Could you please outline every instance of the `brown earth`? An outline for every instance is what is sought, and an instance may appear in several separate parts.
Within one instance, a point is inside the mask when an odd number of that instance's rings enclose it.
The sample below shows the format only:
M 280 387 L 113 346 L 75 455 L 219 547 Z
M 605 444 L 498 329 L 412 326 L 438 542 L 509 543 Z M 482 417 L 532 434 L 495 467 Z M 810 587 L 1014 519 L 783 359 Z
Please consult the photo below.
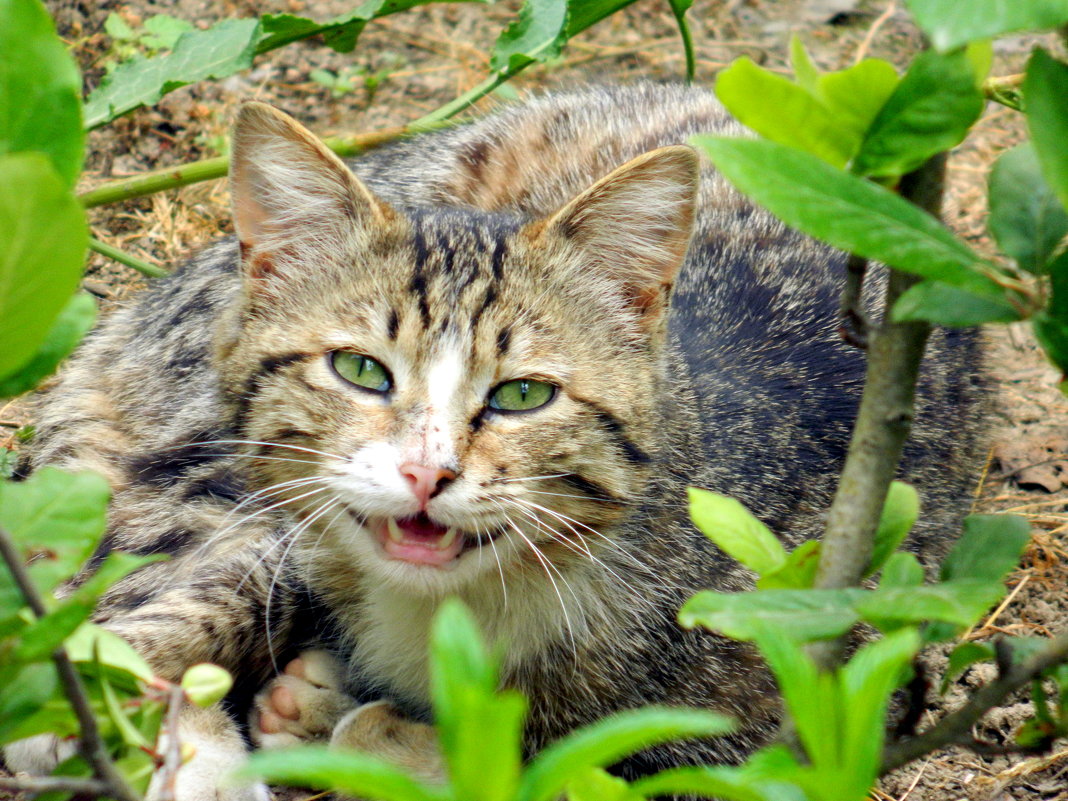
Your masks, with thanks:
M 294 45 L 259 59 L 252 70 L 222 81 L 184 88 L 90 135 L 84 189 L 121 176 L 216 155 L 237 102 L 252 97 L 267 100 L 295 115 L 321 135 L 350 134 L 401 124 L 427 113 L 483 79 L 494 38 L 515 12 L 516 5 L 439 4 L 369 24 L 355 52 L 344 56 L 311 42 Z M 1068 567 L 1068 404 L 1057 388 L 1059 377 L 1046 363 L 1023 324 L 990 332 L 992 371 L 999 394 L 998 430 L 984 474 L 976 477 L 977 510 L 1011 510 L 1031 519 L 1033 540 L 1019 570 L 1009 579 L 1009 599 L 966 637 L 985 640 L 1000 633 L 1046 634 L 1063 629 L 1068 618 L 1063 589 Z M 697 52 L 697 82 L 710 86 L 717 71 L 741 54 L 784 73 L 790 33 L 799 34 L 822 69 L 839 69 L 866 55 L 904 63 L 921 43 L 906 14 L 894 0 L 698 0 L 689 13 Z M 543 88 L 564 88 L 581 83 L 679 79 L 685 62 L 668 3 L 642 0 L 572 41 L 560 59 L 529 70 L 497 94 L 505 100 Z M 1068 747 L 1059 742 L 1051 754 L 1038 757 L 985 757 L 958 749 L 939 752 L 888 777 L 874 794 L 877 799 L 1068 799 Z M 91 214 L 94 236 L 163 267 L 173 265 L 196 246 L 229 229 L 226 183 L 215 181 L 95 210 Z M 269 12 L 299 13 L 323 19 L 347 9 L 339 0 L 310 3 L 303 0 L 178 0 L 174 2 L 58 0 L 49 3 L 60 30 L 82 64 L 88 88 L 95 85 L 112 55 L 103 25 L 110 11 L 134 25 L 154 14 L 168 13 L 204 26 L 221 18 Z M 1019 114 L 993 104 L 969 139 L 951 158 L 947 219 L 967 240 L 986 250 L 984 178 L 995 155 L 1024 136 Z M 145 279 L 132 270 L 94 254 L 84 283 L 108 308 L 142 287 Z M 1031 706 L 1022 698 L 989 714 L 976 733 L 991 743 L 1006 743 Z M 374 93 L 358 77 L 351 91 L 336 96 L 309 77 L 313 69 L 343 70 L 356 66 L 383 77 Z M 923 724 L 933 721 L 944 707 L 961 703 L 994 670 L 980 665 L 954 684 L 943 700 L 932 690 Z M 1018 74 L 1035 37 L 1016 36 L 998 42 L 994 75 Z M 22 402 L 0 407 L 0 445 L 13 443 L 15 429 L 31 420 Z M 487 110 L 499 100 L 491 96 L 478 109 Z

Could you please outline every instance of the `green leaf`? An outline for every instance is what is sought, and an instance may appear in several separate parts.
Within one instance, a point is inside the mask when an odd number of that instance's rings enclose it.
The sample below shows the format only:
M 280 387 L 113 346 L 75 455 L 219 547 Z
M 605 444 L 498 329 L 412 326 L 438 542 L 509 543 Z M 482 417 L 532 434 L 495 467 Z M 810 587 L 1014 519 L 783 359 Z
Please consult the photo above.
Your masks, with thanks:
M 988 643 L 964 642 L 954 648 L 948 658 L 948 663 L 941 682 L 940 693 L 945 693 L 952 679 L 961 674 L 969 667 L 978 662 L 991 660 L 995 658 L 995 652 L 993 646 Z
M 514 797 L 521 769 L 522 724 L 526 711 L 526 698 L 514 691 L 498 691 L 497 662 L 487 655 L 475 621 L 460 601 L 451 598 L 442 605 L 435 617 L 431 639 L 431 692 L 442 749 L 447 763 L 452 786 L 458 795 L 472 801 L 509 801 Z
M 918 494 L 914 488 L 904 482 L 893 481 L 889 487 L 875 536 L 872 557 L 865 575 L 872 575 L 880 570 L 890 556 L 902 543 L 918 517 L 920 505 Z
M 842 167 L 859 146 L 859 138 L 841 124 L 840 118 L 801 86 L 758 66 L 746 57 L 740 57 L 718 74 L 715 87 L 716 95 L 728 110 L 743 124 L 772 141 L 807 152 L 834 166 Z
M 810 801 L 799 787 L 789 783 L 757 775 L 750 769 L 753 759 L 741 767 L 708 766 L 675 768 L 639 779 L 633 785 L 633 789 L 645 797 L 692 796 L 714 798 L 726 801 Z
M 147 34 L 140 37 L 143 45 L 153 49 L 171 49 L 175 47 L 179 38 L 185 33 L 196 30 L 193 24 L 184 19 L 180 19 L 163 14 L 156 14 L 145 20 L 144 27 Z
M 335 751 L 319 746 L 306 746 L 294 748 L 255 752 L 249 756 L 247 763 L 230 775 L 235 782 L 248 782 L 255 779 L 262 779 L 268 783 L 322 790 L 329 790 L 370 801 L 444 801 L 451 797 L 444 788 L 427 786 L 413 779 L 400 769 L 376 757 L 364 753 Z
M 66 602 L 35 622 L 22 632 L 19 645 L 11 656 L 14 661 L 30 663 L 49 660 L 52 654 L 63 642 L 92 612 L 92 605 L 81 602 Z
M 149 749 L 153 745 L 131 721 L 122 708 L 119 698 L 107 677 L 98 655 L 94 654 L 94 658 L 91 665 L 101 688 L 105 712 L 108 720 L 115 728 L 125 745 L 137 749 Z
M 130 25 L 126 23 L 120 15 L 112 11 L 106 19 L 104 25 L 105 32 L 113 39 L 124 41 L 132 41 L 137 38 L 137 34 Z
M 58 688 L 58 678 L 52 663 L 26 665 L 10 680 L 0 687 L 0 745 L 23 736 L 18 732 L 34 714 L 38 712 L 53 698 Z M 73 719 L 73 713 L 67 711 L 68 715 Z
M 1003 514 L 972 515 L 965 518 L 962 535 L 944 562 L 941 572 L 943 581 L 971 579 L 1000 584 L 1008 573 L 1017 566 L 1022 553 L 1030 540 L 1030 527 L 1026 519 L 1015 515 Z
M 976 39 L 989 38 L 1013 31 L 1051 29 L 1068 22 L 1068 0 L 969 0 L 965 3 L 955 0 L 908 0 L 908 6 L 918 24 L 929 37 L 936 48 L 943 51 L 951 50 Z
M 113 668 L 146 682 L 151 681 L 154 674 L 147 662 L 126 641 L 109 631 L 91 623 L 85 623 L 76 630 L 66 642 L 65 646 L 69 657 L 74 662 L 92 663 L 95 654 L 103 666 Z
M 919 634 L 914 630 L 901 630 L 860 648 L 840 672 L 841 696 L 845 711 L 842 744 L 849 744 L 841 752 L 843 781 L 850 792 L 839 797 L 865 798 L 879 774 L 886 727 L 886 715 L 891 695 L 908 675 L 907 667 L 921 646 Z
M 1041 274 L 1057 247 L 1068 233 L 1068 214 L 1044 179 L 1033 145 L 1024 143 L 1003 154 L 995 164 L 990 177 L 988 227 L 1003 251 L 1014 259 L 1021 268 L 1035 274 Z
M 771 142 L 701 135 L 692 137 L 691 142 L 704 150 L 734 185 L 789 225 L 836 247 L 923 277 L 939 280 L 999 300 L 1004 294 L 1000 287 L 984 273 L 997 271 L 933 217 L 883 187 L 835 169 L 816 158 Z
M 0 60 L 0 157 L 9 153 L 36 151 L 44 152 L 66 187 L 73 186 L 82 167 L 84 135 L 81 129 L 81 77 L 74 61 L 57 35 L 48 12 L 39 0 L 3 0 L 0 4 L 0 53 L 6 54 Z M 21 192 L 32 184 L 11 183 L 9 178 L 0 176 L 0 186 L 15 187 Z
M 756 582 L 757 588 L 762 590 L 777 589 L 806 589 L 814 586 L 821 550 L 821 543 L 817 540 L 810 540 L 802 544 L 790 552 L 785 563 L 778 569 L 762 575 Z
M 61 581 L 73 575 L 93 550 L 106 525 L 106 508 L 110 493 L 107 482 L 94 472 L 69 473 L 47 467 L 39 470 L 23 482 L 0 482 L 0 525 L 7 530 L 24 553 L 31 549 L 37 550 L 37 557 L 29 569 L 40 591 L 49 592 Z
M 856 141 L 851 156 L 855 154 L 867 131 L 898 85 L 900 80 L 892 64 L 879 59 L 866 59 L 850 68 L 822 75 L 818 85 L 819 96 L 840 120 L 840 124 L 852 131 Z
M 891 312 L 891 319 L 896 322 L 922 320 L 949 327 L 966 327 L 995 322 L 1013 322 L 1022 318 L 1022 312 L 1007 300 L 978 295 L 968 291 L 936 281 L 924 281 L 907 289 L 896 302 Z
M 259 36 L 260 24 L 256 19 L 229 19 L 218 22 L 209 29 L 191 31 L 181 35 L 171 52 L 150 58 L 139 56 L 119 65 L 87 98 L 84 110 L 86 128 L 93 129 L 140 106 L 154 104 L 165 94 L 187 84 L 208 78 L 223 78 L 250 66 Z
M 861 597 L 855 606 L 862 619 L 885 632 L 930 621 L 945 623 L 965 627 L 972 624 L 1004 595 L 1004 588 L 999 582 L 971 579 L 960 579 L 932 585 L 903 587 L 882 587 Z
M 97 310 L 96 302 L 92 296 L 86 293 L 76 293 L 55 319 L 43 342 L 33 356 L 14 374 L 0 380 L 0 397 L 12 397 L 31 390 L 43 379 L 54 372 L 60 362 L 71 353 L 95 322 Z
M 490 62 L 491 69 L 498 72 L 514 70 L 532 62 L 547 60 L 558 56 L 567 38 L 569 16 L 567 0 L 525 0 L 516 20 L 501 33 L 495 45 Z
M 68 302 L 80 279 L 88 239 L 84 211 L 44 156 L 39 153 L 20 153 L 0 156 L 0 343 L 0 378 L 5 378 L 32 358 L 47 336 L 55 318 Z
M 914 554 L 904 551 L 899 551 L 892 554 L 887 560 L 883 568 L 879 586 L 883 588 L 898 588 L 915 587 L 924 583 L 924 571 Z
M 783 567 L 787 560 L 787 553 L 782 545 L 766 526 L 754 516 L 737 500 L 701 488 L 689 487 L 688 492 L 690 515 L 697 527 L 723 551 L 758 574 L 771 573 Z
M 591 768 L 586 771 L 582 772 L 570 781 L 566 789 L 567 801 L 644 801 L 644 797 L 631 789 L 625 780 L 611 775 L 599 768 Z
M 1044 50 L 1036 49 L 1030 58 L 1023 87 L 1026 114 L 1033 144 L 1046 181 L 1058 197 L 1064 207 L 1068 208 L 1068 148 L 1064 147 L 1068 139 L 1068 107 L 1065 100 L 1068 96 L 1068 65 L 1056 60 Z
M 605 767 L 641 750 L 664 743 L 688 738 L 717 736 L 729 733 L 733 727 L 728 717 L 704 710 L 648 706 L 643 708 L 621 712 L 574 731 L 539 753 L 530 763 L 522 779 L 515 801 L 548 801 L 557 797 L 569 783 L 592 767 Z
M 1064 374 L 1068 375 L 1068 323 L 1052 317 L 1044 312 L 1039 312 L 1032 317 L 1032 327 L 1036 337 L 1049 358 Z M 1062 385 L 1062 392 L 1066 391 Z
M 865 591 L 853 588 L 835 590 L 764 590 L 740 593 L 699 592 L 684 604 L 679 614 L 680 623 L 687 629 L 699 625 L 734 639 L 752 640 L 762 625 L 783 631 L 786 635 L 803 642 L 840 636 L 848 631 L 860 618 L 853 605 Z
M 790 63 L 793 70 L 797 84 L 814 96 L 818 90 L 820 72 L 812 60 L 800 37 L 796 34 L 792 34 L 789 45 L 790 51 Z
M 852 164 L 852 171 L 858 175 L 882 177 L 898 177 L 914 170 L 935 154 L 948 150 L 960 142 L 983 110 L 984 100 L 975 82 L 973 66 L 963 51 L 943 55 L 933 51 L 926 51 L 919 54 L 874 119 Z

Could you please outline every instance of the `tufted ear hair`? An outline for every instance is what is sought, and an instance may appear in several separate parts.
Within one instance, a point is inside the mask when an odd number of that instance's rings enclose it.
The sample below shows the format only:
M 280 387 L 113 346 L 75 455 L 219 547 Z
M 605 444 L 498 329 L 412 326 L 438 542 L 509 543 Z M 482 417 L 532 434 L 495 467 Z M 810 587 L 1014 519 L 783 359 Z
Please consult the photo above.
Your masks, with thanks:
M 394 214 L 388 205 L 374 196 L 333 152 L 296 120 L 267 104 L 252 101 L 242 104 L 233 127 L 230 178 L 234 224 L 241 246 L 243 271 L 248 279 L 264 279 L 287 272 L 296 262 L 320 259 L 345 249 L 362 227 L 380 224 Z
M 564 206 L 543 224 L 541 238 L 560 238 L 583 251 L 589 266 L 622 285 L 628 298 L 647 326 L 654 327 L 666 311 L 668 293 L 684 260 L 692 234 L 699 177 L 699 161 L 696 152 L 688 146 L 670 146 L 651 151 L 622 165 Z

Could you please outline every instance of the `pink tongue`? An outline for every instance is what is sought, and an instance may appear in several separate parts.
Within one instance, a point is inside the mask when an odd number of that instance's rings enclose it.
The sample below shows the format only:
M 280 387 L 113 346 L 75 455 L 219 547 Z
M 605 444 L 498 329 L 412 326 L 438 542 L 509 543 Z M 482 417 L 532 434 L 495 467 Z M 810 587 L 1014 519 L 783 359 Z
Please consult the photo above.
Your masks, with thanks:
M 425 564 L 437 566 L 443 565 L 455 559 L 463 548 L 463 536 L 457 535 L 449 545 L 443 545 L 443 540 L 447 533 L 447 529 L 432 522 L 421 514 L 417 517 L 398 520 L 397 525 L 401 533 L 401 538 L 399 542 L 389 536 L 387 524 L 383 523 L 381 529 L 381 539 L 385 553 L 391 558 L 417 564 Z

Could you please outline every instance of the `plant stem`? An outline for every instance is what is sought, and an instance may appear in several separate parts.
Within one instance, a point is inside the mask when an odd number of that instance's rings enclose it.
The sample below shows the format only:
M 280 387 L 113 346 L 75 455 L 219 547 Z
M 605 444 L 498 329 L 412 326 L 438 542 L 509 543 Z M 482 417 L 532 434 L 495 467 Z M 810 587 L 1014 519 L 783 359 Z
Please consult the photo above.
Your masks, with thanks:
M 49 777 L 20 777 L 16 778 L 0 777 L 0 790 L 28 793 L 34 795 L 55 792 L 73 793 L 82 796 L 104 796 L 108 794 L 109 790 L 108 786 L 99 780 L 70 777 Z
M 1068 657 L 1068 631 L 1052 639 L 1045 649 L 1010 669 L 1000 676 L 972 693 L 964 706 L 943 718 L 931 728 L 912 738 L 894 743 L 885 749 L 879 775 L 883 775 L 911 761 L 940 748 L 955 743 L 966 743 L 972 740 L 971 729 L 989 710 L 996 706 L 1008 695 L 1038 676 L 1046 669 L 1062 662 Z
M 228 156 L 222 156 L 153 171 L 122 180 L 109 182 L 79 195 L 79 200 L 86 209 L 226 176 L 229 163 Z M 388 142 L 414 130 L 421 120 L 409 126 L 399 126 L 365 134 L 325 140 L 326 144 L 341 157 L 354 156 L 366 150 Z M 432 125 L 425 124 L 418 130 L 424 130 Z
M 149 277 L 161 277 L 169 274 L 167 270 L 139 259 L 119 249 L 105 243 L 93 237 L 89 237 L 89 248 L 95 252 L 119 262 L 136 270 Z
M 99 779 L 106 785 L 104 794 L 118 801 L 141 801 L 139 797 L 129 786 L 112 761 L 102 739 L 83 684 L 64 648 L 60 646 L 53 653 L 52 658 L 56 666 L 66 695 L 78 719 L 81 728 L 80 751 Z M 48 614 L 44 604 L 26 569 L 21 556 L 7 531 L 0 527 L 0 553 L 7 565 L 21 593 L 35 616 L 41 618 Z
M 899 296 L 921 279 L 890 269 L 882 321 L 873 334 L 868 353 L 868 365 L 864 390 L 845 465 L 828 516 L 815 587 L 838 588 L 858 585 L 870 561 L 874 536 L 890 482 L 893 478 L 913 419 L 915 386 L 930 325 L 924 322 L 892 322 L 890 311 Z M 940 153 L 902 181 L 900 194 L 936 217 L 940 215 L 946 156 Z M 811 652 L 823 669 L 830 669 L 840 664 L 845 640 L 813 645 Z

